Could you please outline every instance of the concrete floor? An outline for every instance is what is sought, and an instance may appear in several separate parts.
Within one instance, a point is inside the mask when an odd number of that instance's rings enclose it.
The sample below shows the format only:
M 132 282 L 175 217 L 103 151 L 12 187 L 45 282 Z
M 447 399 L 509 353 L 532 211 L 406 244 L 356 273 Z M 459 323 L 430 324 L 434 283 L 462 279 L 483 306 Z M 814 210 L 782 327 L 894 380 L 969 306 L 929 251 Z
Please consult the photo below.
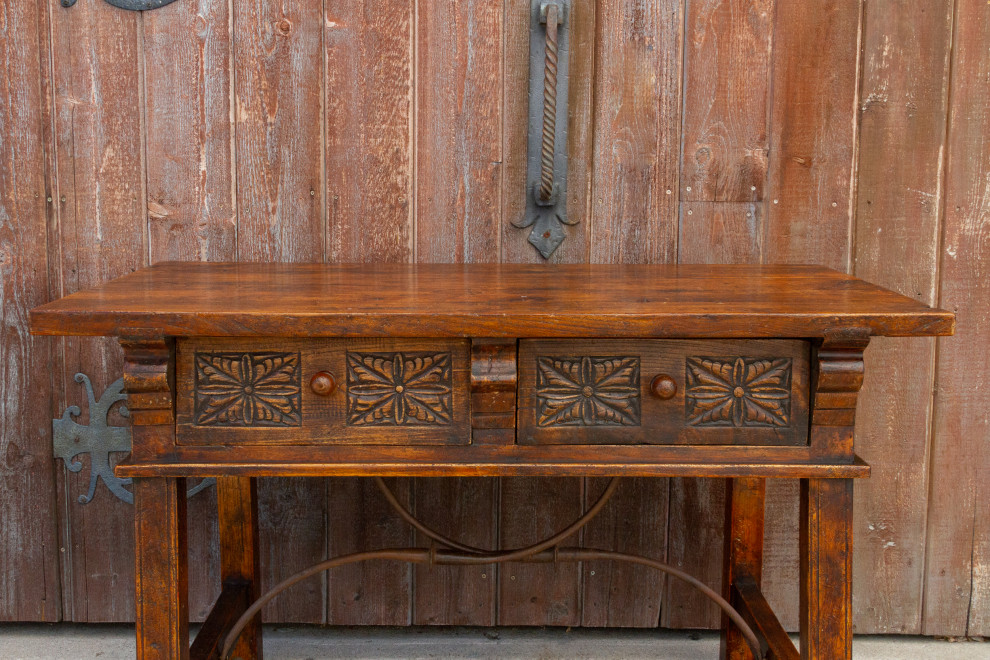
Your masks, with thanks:
M 632 660 L 666 658 L 670 660 L 716 658 L 718 653 L 717 634 L 674 631 L 565 629 L 387 628 L 265 627 L 265 656 L 271 660 L 317 660 L 325 658 L 383 660 L 405 660 L 435 658 L 464 659 L 510 658 Z M 122 660 L 134 657 L 133 627 L 124 625 L 22 624 L 2 624 L 0 628 L 0 660 L 39 659 L 81 659 Z M 925 637 L 856 637 L 853 653 L 858 660 L 990 660 L 990 643 L 975 641 L 937 641 Z

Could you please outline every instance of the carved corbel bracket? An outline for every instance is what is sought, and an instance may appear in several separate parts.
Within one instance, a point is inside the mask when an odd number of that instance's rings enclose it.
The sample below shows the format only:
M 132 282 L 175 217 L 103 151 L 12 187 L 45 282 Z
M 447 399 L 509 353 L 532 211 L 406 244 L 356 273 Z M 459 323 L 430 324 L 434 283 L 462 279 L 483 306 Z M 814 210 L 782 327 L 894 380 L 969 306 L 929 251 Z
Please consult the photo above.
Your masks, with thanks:
M 854 459 L 853 446 L 856 402 L 865 376 L 864 352 L 869 343 L 870 334 L 868 329 L 852 328 L 826 334 L 817 350 L 816 370 L 813 406 L 811 443 L 813 452 L 820 458 L 831 460 L 837 459 L 850 462 Z
M 475 444 L 510 444 L 514 443 L 517 377 L 516 340 L 486 339 L 473 339 L 472 343 L 471 358 L 472 436 Z
M 125 363 L 123 379 L 133 426 L 171 425 L 174 421 L 174 407 L 173 382 L 171 370 L 172 361 L 172 346 L 166 338 L 149 334 L 134 333 L 122 336 L 120 342 L 124 352 Z

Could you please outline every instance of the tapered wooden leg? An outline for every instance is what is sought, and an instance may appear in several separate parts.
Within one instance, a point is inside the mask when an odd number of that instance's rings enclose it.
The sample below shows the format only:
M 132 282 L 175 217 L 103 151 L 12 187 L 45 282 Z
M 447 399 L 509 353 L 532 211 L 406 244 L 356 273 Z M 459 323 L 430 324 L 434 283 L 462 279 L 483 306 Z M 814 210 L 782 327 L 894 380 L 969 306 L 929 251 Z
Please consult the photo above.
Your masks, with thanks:
M 801 484 L 801 526 L 800 530 L 801 572 L 800 616 L 801 620 L 801 658 L 817 660 L 849 660 L 852 656 L 852 555 L 853 481 L 849 479 L 804 479 Z
M 217 479 L 222 581 L 225 585 L 231 582 L 243 582 L 247 587 L 249 604 L 260 595 L 259 589 L 260 563 L 258 525 L 257 490 L 256 479 L 244 477 L 220 477 Z M 260 614 L 244 629 L 232 651 L 230 657 L 246 660 L 258 660 L 262 659 L 261 619 Z
M 133 483 L 135 513 L 136 577 L 136 615 L 137 659 L 142 660 L 183 660 L 188 658 L 189 650 L 187 590 L 186 493 L 185 478 L 134 478 Z
M 758 586 L 761 580 L 764 528 L 765 478 L 736 478 L 727 480 L 723 565 L 723 596 L 737 607 L 736 597 L 731 587 L 736 578 L 744 575 L 753 579 Z M 724 660 L 752 660 L 753 655 L 744 637 L 728 618 L 723 615 L 720 657 Z

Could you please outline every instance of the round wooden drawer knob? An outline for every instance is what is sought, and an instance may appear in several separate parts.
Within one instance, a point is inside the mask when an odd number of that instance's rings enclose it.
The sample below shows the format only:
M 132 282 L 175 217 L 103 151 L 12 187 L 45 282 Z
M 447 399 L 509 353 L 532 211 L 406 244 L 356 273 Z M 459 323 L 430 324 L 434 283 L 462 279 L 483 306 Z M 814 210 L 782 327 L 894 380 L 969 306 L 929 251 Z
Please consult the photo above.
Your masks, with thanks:
M 325 371 L 321 371 L 316 373 L 312 378 L 310 383 L 312 391 L 319 396 L 329 396 L 336 390 L 336 382 L 333 374 Z
M 677 384 L 669 375 L 663 374 L 659 374 L 652 380 L 651 387 L 652 393 L 657 397 L 664 400 L 670 399 L 676 395 L 677 391 Z

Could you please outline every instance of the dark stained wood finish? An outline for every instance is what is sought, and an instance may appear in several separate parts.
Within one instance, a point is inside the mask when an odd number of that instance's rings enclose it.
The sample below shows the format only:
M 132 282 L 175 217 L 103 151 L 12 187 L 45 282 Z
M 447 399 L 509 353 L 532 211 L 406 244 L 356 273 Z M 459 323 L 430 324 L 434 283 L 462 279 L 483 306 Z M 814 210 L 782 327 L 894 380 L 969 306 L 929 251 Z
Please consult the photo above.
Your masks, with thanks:
M 177 356 L 177 442 L 182 445 L 393 444 L 468 444 L 470 419 L 468 344 L 462 340 L 313 340 L 199 339 L 179 342 Z M 253 387 L 247 379 L 233 386 L 239 397 L 250 397 L 266 406 L 249 419 L 235 409 L 230 420 L 222 416 L 229 407 L 212 407 L 213 401 L 230 402 L 229 380 L 242 378 L 242 358 L 250 361 L 258 383 Z M 320 372 L 331 373 L 338 385 L 328 396 L 314 393 L 310 379 Z M 288 412 L 271 419 L 264 417 L 281 401 L 287 401 Z M 211 396 L 208 391 L 218 383 L 226 388 L 223 395 Z M 356 399 L 360 387 L 372 390 L 370 395 Z M 447 394 L 432 395 L 437 388 L 447 389 Z M 210 381 L 213 372 L 223 372 Z M 397 370 L 394 361 L 402 363 Z M 252 387 L 250 394 L 243 387 Z
M 252 601 L 249 595 L 249 586 L 242 582 L 226 582 L 212 609 L 194 639 L 189 651 L 189 660 L 221 660 L 221 651 L 227 634 Z M 261 657 L 249 653 L 240 641 L 232 650 L 231 656 L 247 660 Z
M 725 499 L 725 523 L 723 559 L 722 595 L 738 608 L 740 604 L 733 589 L 739 579 L 750 579 L 758 589 L 762 576 L 766 482 L 759 478 L 738 478 L 726 480 Z M 753 660 L 752 653 L 741 633 L 727 617 L 723 615 L 720 657 L 724 660 Z
M 245 476 L 317 476 L 331 474 L 335 476 L 497 476 L 501 474 L 523 476 L 578 475 L 599 476 L 708 476 L 713 477 L 752 476 L 794 478 L 806 476 L 833 477 L 868 477 L 870 469 L 865 463 L 837 464 L 817 462 L 807 447 L 777 447 L 621 445 L 511 446 L 487 445 L 455 446 L 279 446 L 275 448 L 249 445 L 240 447 L 218 446 L 179 447 L 156 460 L 143 460 L 139 463 L 123 462 L 116 467 L 117 474 L 124 476 L 186 474 L 190 476 L 208 476 L 225 472 Z
M 738 577 L 732 584 L 732 593 L 735 606 L 761 639 L 761 644 L 767 654 L 768 660 L 799 660 L 800 654 L 767 602 L 758 584 L 752 577 Z M 747 647 L 742 656 L 752 658 L 752 654 Z
M 261 593 L 260 583 L 261 579 L 257 482 L 255 478 L 222 476 L 217 478 L 217 493 L 220 545 L 221 581 L 223 587 L 214 612 L 220 605 L 228 589 L 242 592 L 241 597 L 229 596 L 225 609 L 233 610 L 226 617 L 225 626 L 229 627 Z M 232 650 L 233 657 L 240 657 L 244 660 L 261 660 L 262 641 L 261 620 L 260 614 L 245 628 Z M 219 637 L 222 647 L 224 631 Z
M 658 340 L 522 340 L 519 352 L 518 444 L 564 444 L 805 445 L 808 440 L 808 345 L 798 341 L 756 341 L 742 342 Z M 677 390 L 671 398 L 662 399 L 651 392 L 651 382 L 658 376 L 669 376 Z M 746 398 L 766 395 L 774 399 Z
M 801 484 L 801 515 L 800 542 L 801 576 L 800 608 L 801 618 L 801 657 L 809 659 L 827 658 L 837 660 L 852 658 L 852 600 L 853 482 L 848 479 L 802 479 Z
M 43 334 L 121 334 L 128 328 L 153 327 L 164 334 L 183 336 L 352 336 L 629 337 L 662 336 L 726 337 L 820 337 L 832 329 L 861 327 L 877 335 L 904 336 L 952 333 L 953 315 L 828 269 L 809 266 L 559 266 L 555 268 L 499 265 L 365 266 L 302 264 L 235 264 L 169 263 L 146 268 L 99 288 L 75 294 L 32 310 L 32 332 Z

